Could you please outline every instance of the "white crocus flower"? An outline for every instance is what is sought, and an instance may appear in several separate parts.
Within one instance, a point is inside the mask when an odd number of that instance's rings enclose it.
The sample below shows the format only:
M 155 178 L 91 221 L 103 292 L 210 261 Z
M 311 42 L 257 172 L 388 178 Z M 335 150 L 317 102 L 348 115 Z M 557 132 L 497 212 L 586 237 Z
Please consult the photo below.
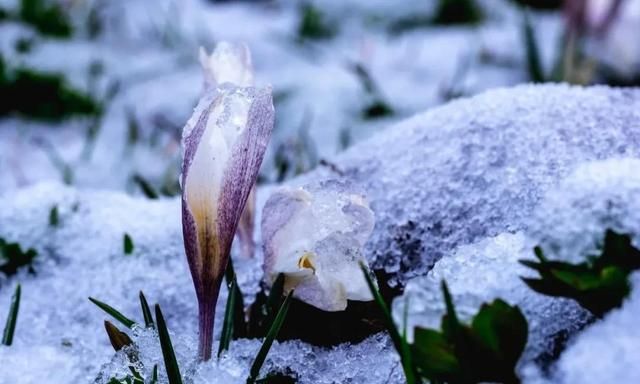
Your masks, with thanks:
M 270 88 L 257 88 L 246 86 L 247 73 L 251 73 L 246 48 L 231 49 L 225 42 L 216 49 L 206 64 L 205 73 L 211 73 L 205 92 L 183 132 L 184 156 L 181 175 L 183 232 L 185 249 L 199 304 L 200 336 L 199 354 L 204 361 L 210 358 L 213 339 L 214 313 L 220 287 L 229 256 L 232 241 L 249 194 L 253 187 L 274 125 L 274 110 Z
M 211 54 L 207 54 L 204 48 L 200 47 L 200 62 L 203 68 L 206 86 L 214 86 L 229 83 L 238 86 L 252 86 L 254 83 L 254 76 L 250 51 L 246 45 L 242 44 L 235 45 L 227 42 L 220 42 Z
M 261 223 L 265 254 L 264 268 L 267 279 L 273 282 L 281 272 L 285 277 L 285 293 L 295 288 L 294 297 L 325 311 L 338 311 L 346 309 L 348 300 L 368 301 L 373 299 L 365 280 L 359 262 L 367 263 L 361 251 L 373 229 L 374 217 L 363 194 L 352 192 L 346 183 L 331 180 L 315 185 L 298 188 L 283 188 L 275 192 L 265 204 Z

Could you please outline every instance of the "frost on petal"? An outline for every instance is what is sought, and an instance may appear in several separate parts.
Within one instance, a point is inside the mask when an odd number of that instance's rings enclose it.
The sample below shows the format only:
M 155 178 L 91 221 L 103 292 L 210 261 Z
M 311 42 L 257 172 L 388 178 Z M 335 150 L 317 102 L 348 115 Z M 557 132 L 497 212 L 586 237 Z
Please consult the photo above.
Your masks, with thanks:
M 273 125 L 273 108 L 270 89 L 238 88 L 229 86 L 208 91 L 195 109 L 194 115 L 186 125 L 183 134 L 184 156 L 182 173 L 183 203 L 183 228 L 186 252 L 197 289 L 205 290 L 201 285 L 213 280 L 223 272 L 231 241 L 248 195 L 255 181 Z
M 253 71 L 250 51 L 246 45 L 242 44 L 232 44 L 224 41 L 219 43 L 211 54 L 207 54 L 203 47 L 200 50 L 200 62 L 203 68 L 206 87 L 216 87 L 226 83 L 244 87 L 253 85 Z
M 345 310 L 348 300 L 368 301 L 372 299 L 359 265 L 359 261 L 365 261 L 361 251 L 373 228 L 374 218 L 363 195 L 353 191 L 350 185 L 339 181 L 332 180 L 301 188 L 283 188 L 275 192 L 266 203 L 263 211 L 262 230 L 265 253 L 265 274 L 271 282 L 282 272 L 285 276 L 285 290 L 295 289 L 295 297 L 322 310 L 331 311 Z

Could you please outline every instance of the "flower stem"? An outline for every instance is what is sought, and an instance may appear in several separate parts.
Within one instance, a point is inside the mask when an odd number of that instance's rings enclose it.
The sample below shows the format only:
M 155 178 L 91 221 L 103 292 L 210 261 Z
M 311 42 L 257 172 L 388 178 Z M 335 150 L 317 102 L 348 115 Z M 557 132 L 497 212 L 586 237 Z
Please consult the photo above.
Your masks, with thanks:
M 217 293 L 214 299 L 208 298 L 203 300 L 199 300 L 199 356 L 202 361 L 207 361 L 211 359 L 213 342 L 213 335 L 215 316 L 215 307 L 217 300 Z

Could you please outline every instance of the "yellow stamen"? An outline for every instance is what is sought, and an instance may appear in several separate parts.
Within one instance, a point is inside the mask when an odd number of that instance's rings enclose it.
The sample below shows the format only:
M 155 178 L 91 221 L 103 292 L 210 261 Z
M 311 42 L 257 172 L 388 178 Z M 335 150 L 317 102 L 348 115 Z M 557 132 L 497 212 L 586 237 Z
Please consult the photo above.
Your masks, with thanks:
M 313 254 L 310 252 L 305 252 L 300 258 L 298 262 L 298 267 L 300 268 L 311 269 L 315 275 L 316 270 L 315 266 L 313 264 L 312 260 Z

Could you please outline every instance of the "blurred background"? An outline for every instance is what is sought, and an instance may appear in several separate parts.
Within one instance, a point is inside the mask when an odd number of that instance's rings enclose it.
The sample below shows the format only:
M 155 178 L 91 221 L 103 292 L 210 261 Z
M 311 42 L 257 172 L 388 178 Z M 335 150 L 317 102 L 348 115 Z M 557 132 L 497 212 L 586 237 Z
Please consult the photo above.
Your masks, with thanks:
M 173 0 L 0 0 L 0 193 L 43 180 L 56 180 L 82 187 L 116 189 L 154 198 L 179 194 L 180 133 L 202 91 L 202 72 L 197 58 L 200 46 L 211 52 L 217 41 L 245 42 L 251 50 L 258 84 L 273 84 L 277 116 L 275 132 L 259 180 L 263 183 L 281 182 L 318 166 L 330 166 L 331 157 L 399 120 L 457 98 L 471 96 L 488 89 L 532 82 L 563 82 L 584 85 L 640 86 L 640 0 L 274 0 L 250 1 Z

